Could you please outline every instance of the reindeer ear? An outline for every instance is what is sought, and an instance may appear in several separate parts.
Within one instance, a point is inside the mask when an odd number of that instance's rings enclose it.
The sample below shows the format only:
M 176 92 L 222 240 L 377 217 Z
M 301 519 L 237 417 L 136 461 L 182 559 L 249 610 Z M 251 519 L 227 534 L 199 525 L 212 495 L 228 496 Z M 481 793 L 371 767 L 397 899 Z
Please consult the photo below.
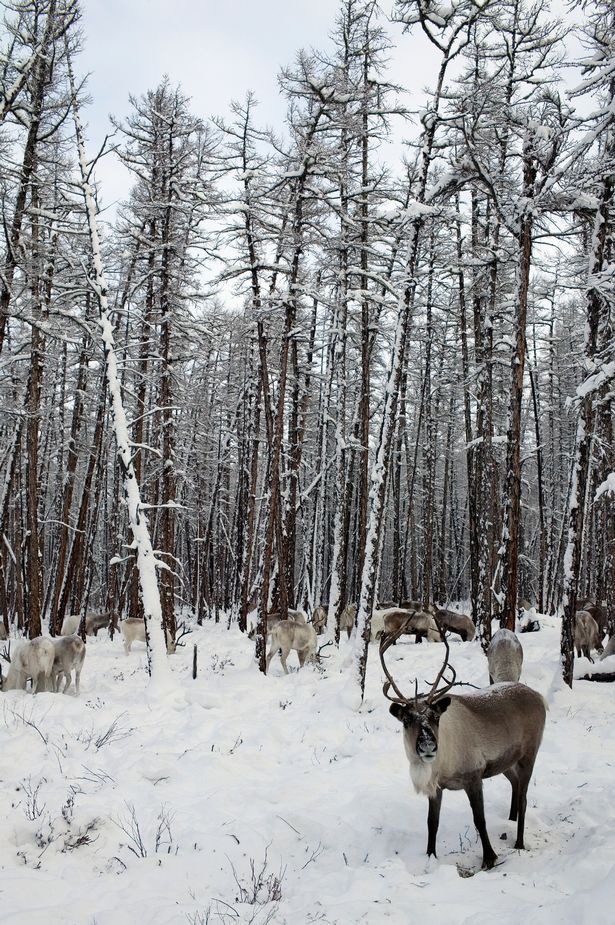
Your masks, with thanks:
M 401 722 L 403 722 L 405 714 L 405 709 L 403 704 L 395 703 L 391 703 L 389 710 L 392 715 Z
M 450 705 L 451 701 L 450 697 L 447 696 L 440 699 L 433 704 L 432 707 L 433 710 L 440 715 L 442 715 Z

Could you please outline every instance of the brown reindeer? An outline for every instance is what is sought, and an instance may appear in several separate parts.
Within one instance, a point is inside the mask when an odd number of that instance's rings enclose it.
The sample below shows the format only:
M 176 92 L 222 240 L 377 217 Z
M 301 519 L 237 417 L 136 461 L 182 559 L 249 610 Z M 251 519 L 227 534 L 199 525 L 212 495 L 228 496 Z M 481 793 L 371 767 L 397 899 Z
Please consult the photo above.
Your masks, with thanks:
M 596 623 L 600 641 L 601 643 L 606 633 L 607 625 L 607 614 L 604 607 L 590 599 L 587 599 L 583 604 L 580 610 L 587 612 L 592 616 Z
M 433 603 L 429 603 L 423 604 L 422 602 L 415 600 L 405 600 L 399 604 L 400 609 L 415 611 L 426 612 L 436 615 L 437 609 Z
M 425 637 L 432 642 L 439 642 L 441 638 L 439 629 L 432 615 L 428 612 L 418 611 L 414 612 L 400 609 L 392 609 L 384 612 L 384 625 L 382 636 L 394 636 L 393 645 L 400 635 L 414 635 L 416 643 Z
M 462 641 L 473 641 L 475 634 L 475 627 L 473 622 L 468 615 L 462 614 L 446 609 L 437 609 L 436 614 L 438 622 L 442 629 L 459 635 Z
M 455 671 L 449 664 L 449 646 L 444 636 L 445 660 L 428 693 L 419 695 L 417 681 L 415 696 L 409 699 L 402 694 L 386 667 L 384 655 L 394 638 L 389 637 L 381 641 L 380 658 L 386 678 L 382 693 L 391 701 L 390 713 L 403 724 L 403 741 L 410 768 L 410 776 L 416 792 L 425 794 L 429 801 L 427 854 L 436 856 L 436 841 L 443 790 L 465 790 L 471 805 L 474 821 L 482 843 L 484 869 L 492 869 L 497 858 L 489 839 L 485 821 L 482 780 L 503 773 L 512 784 L 512 796 L 509 819 L 517 821 L 516 849 L 524 849 L 524 828 L 528 787 L 543 733 L 546 714 L 545 701 L 539 693 L 520 683 L 502 684 L 467 694 L 448 694 L 455 684 Z M 391 687 L 396 696 L 388 695 Z

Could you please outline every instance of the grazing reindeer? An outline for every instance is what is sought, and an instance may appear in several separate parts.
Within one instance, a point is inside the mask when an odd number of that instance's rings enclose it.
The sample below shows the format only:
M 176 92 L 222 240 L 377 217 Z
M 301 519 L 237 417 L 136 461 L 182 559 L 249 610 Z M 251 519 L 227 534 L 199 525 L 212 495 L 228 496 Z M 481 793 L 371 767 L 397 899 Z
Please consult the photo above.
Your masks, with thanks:
M 438 609 L 436 613 L 438 623 L 443 630 L 447 630 L 460 636 L 462 641 L 472 641 L 475 636 L 475 627 L 470 617 L 447 609 Z
M 120 626 L 123 638 L 124 648 L 126 656 L 130 654 L 133 641 L 145 642 L 145 621 L 141 618 L 127 618 L 120 621 Z M 165 632 L 167 652 L 169 654 L 175 654 L 179 639 L 188 632 L 185 628 L 175 640 L 167 628 Z
M 393 639 L 389 637 L 381 641 L 380 658 L 386 678 L 382 693 L 391 701 L 390 713 L 403 724 L 403 741 L 410 768 L 410 776 L 417 793 L 423 793 L 429 798 L 427 854 L 436 856 L 436 841 L 443 789 L 465 790 L 471 805 L 474 821 L 482 843 L 484 869 L 492 869 L 497 858 L 490 842 L 485 823 L 482 779 L 503 773 L 513 785 L 509 819 L 517 821 L 516 849 L 524 849 L 524 828 L 528 786 L 543 733 L 546 715 L 545 701 L 539 693 L 519 683 L 497 685 L 487 689 L 463 695 L 448 695 L 455 682 L 455 671 L 449 664 L 449 647 L 445 637 L 445 660 L 428 694 L 419 695 L 417 681 L 415 697 L 408 699 L 402 694 L 385 666 L 384 655 Z M 388 695 L 391 687 L 397 696 Z M 438 686 L 444 677 L 444 686 Z
M 521 674 L 523 659 L 523 649 L 520 642 L 515 633 L 507 629 L 502 628 L 496 632 L 490 642 L 487 653 L 490 684 L 505 682 L 518 682 Z
M 85 628 L 86 636 L 96 636 L 99 630 L 109 626 L 111 613 L 86 613 Z M 63 621 L 60 636 L 66 637 L 77 633 L 80 625 L 81 617 L 77 614 L 66 615 Z
M 350 639 L 351 634 L 355 624 L 357 609 L 357 605 L 353 603 L 354 604 L 347 604 L 340 616 L 340 632 L 346 630 L 348 639 Z
M 22 643 L 12 656 L 7 676 L 1 688 L 6 691 L 16 689 L 25 690 L 28 678 L 32 678 L 32 690 L 36 693 L 43 692 L 51 688 L 51 678 L 55 653 L 52 639 L 45 637 L 37 637 Z
M 415 643 L 425 636 L 430 642 L 441 642 L 441 634 L 433 617 L 430 613 L 422 611 L 411 612 L 400 609 L 391 609 L 384 613 L 384 626 L 381 635 L 385 636 L 394 635 L 393 645 L 401 634 L 415 635 Z
M 590 662 L 594 661 L 591 655 L 592 649 L 596 649 L 599 653 L 603 651 L 599 629 L 594 617 L 587 610 L 578 610 L 575 615 L 574 642 L 578 658 L 582 655 L 588 658 Z
M 313 610 L 312 617 L 312 624 L 317 634 L 318 635 L 322 634 L 327 625 L 328 614 L 326 606 L 319 605 Z
M 297 651 L 300 667 L 304 665 L 306 661 L 316 661 L 317 637 L 313 626 L 298 624 L 293 621 L 279 621 L 270 631 L 271 647 L 266 660 L 266 671 L 268 672 L 271 661 L 279 650 L 282 664 L 285 674 L 288 674 L 286 660 L 292 648 Z
M 53 690 L 58 693 L 63 674 L 65 682 L 62 693 L 66 693 L 71 684 L 73 669 L 75 673 L 75 683 L 76 695 L 79 695 L 80 676 L 86 653 L 86 646 L 78 635 L 56 637 L 52 640 L 55 652 L 52 672 Z

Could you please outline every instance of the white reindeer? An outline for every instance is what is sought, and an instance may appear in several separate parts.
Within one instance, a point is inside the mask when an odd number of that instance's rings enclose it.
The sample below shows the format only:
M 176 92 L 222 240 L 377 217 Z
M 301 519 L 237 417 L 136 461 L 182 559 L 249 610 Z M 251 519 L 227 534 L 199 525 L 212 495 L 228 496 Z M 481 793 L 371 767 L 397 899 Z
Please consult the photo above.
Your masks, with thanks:
M 288 674 L 286 660 L 292 648 L 297 651 L 300 667 L 304 665 L 306 661 L 317 661 L 317 637 L 316 632 L 311 624 L 306 625 L 298 624 L 293 621 L 280 621 L 272 627 L 270 634 L 271 647 L 266 660 L 266 668 L 268 672 L 271 661 L 279 650 L 282 664 L 285 674 Z
M 126 656 L 130 654 L 133 641 L 145 642 L 145 624 L 143 619 L 139 618 L 127 618 L 119 622 L 123 638 L 124 648 Z M 176 651 L 177 640 L 173 640 L 170 632 L 166 629 L 166 641 L 168 654 L 174 654 Z
M 58 693 L 63 674 L 65 681 L 62 693 L 66 693 L 71 684 L 73 669 L 75 673 L 75 683 L 76 695 L 79 695 L 80 676 L 86 653 L 86 646 L 79 636 L 75 635 L 57 637 L 53 639 L 54 653 L 54 659 L 52 672 L 53 690 Z
M 7 676 L 2 685 L 3 691 L 14 690 L 26 690 L 27 680 L 32 678 L 32 688 L 35 693 L 43 692 L 51 688 L 51 678 L 55 653 L 53 642 L 47 637 L 36 637 L 21 644 L 12 656 Z

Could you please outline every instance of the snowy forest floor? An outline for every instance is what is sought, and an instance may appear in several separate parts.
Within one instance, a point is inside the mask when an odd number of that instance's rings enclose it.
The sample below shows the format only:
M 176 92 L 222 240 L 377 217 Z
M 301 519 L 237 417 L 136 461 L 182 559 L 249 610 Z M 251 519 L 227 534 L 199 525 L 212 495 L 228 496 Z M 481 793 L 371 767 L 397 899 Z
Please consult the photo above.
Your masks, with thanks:
M 338 654 L 328 647 L 320 670 L 311 666 L 285 677 L 276 658 L 266 679 L 256 669 L 250 640 L 215 623 L 197 628 L 171 662 L 181 692 L 160 704 L 148 694 L 144 646 L 137 643 L 127 658 L 119 638 L 89 640 L 80 697 L 16 692 L 2 694 L 0 811 L 3 823 L 0 921 L 5 925 L 161 925 L 168 923 L 335 925 L 404 925 L 423 920 L 433 925 L 509 925 L 612 923 L 615 897 L 614 698 L 612 685 L 578 681 L 571 692 L 560 683 L 558 620 L 542 618 L 542 632 L 521 636 L 526 658 L 522 680 L 543 693 L 550 704 L 545 735 L 528 796 L 525 852 L 514 851 L 515 824 L 508 820 L 510 786 L 503 776 L 485 782 L 486 823 L 501 864 L 490 872 L 480 872 L 481 851 L 465 793 L 444 793 L 436 860 L 425 857 L 427 801 L 412 791 L 398 723 L 389 714 L 376 647 L 370 653 L 365 704 L 358 713 L 343 706 L 350 646 L 344 639 Z M 411 691 L 410 678 L 434 679 L 444 647 L 403 641 L 389 651 L 388 661 L 400 686 Z M 477 643 L 451 642 L 451 658 L 460 680 L 486 684 L 486 661 Z M 191 678 L 192 642 L 198 643 L 200 667 L 196 682 Z M 577 675 L 588 668 L 586 660 L 578 660 Z

